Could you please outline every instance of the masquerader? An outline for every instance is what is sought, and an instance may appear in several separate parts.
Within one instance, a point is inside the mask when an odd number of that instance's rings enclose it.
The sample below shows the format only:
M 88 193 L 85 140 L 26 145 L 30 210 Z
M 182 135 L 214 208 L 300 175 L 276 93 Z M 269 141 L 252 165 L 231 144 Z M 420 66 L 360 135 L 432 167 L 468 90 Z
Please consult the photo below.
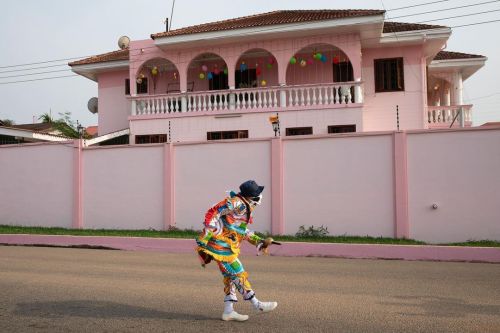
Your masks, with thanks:
M 259 186 L 254 180 L 249 180 L 240 185 L 240 193 L 231 192 L 229 196 L 208 210 L 205 216 L 204 229 L 196 240 L 198 245 L 196 250 L 204 267 L 213 260 L 216 262 L 223 276 L 224 290 L 225 294 L 224 301 L 224 309 L 222 320 L 227 321 L 231 320 L 244 321 L 248 319 L 248 315 L 242 315 L 233 310 L 233 304 L 237 301 L 236 290 L 241 293 L 244 299 L 250 301 L 256 310 L 263 312 L 270 312 L 276 308 L 278 302 L 262 302 L 257 299 L 248 280 L 248 275 L 238 257 L 240 250 L 241 241 L 246 240 L 257 247 L 258 251 L 266 251 L 273 239 L 264 240 L 246 227 L 253 222 L 252 211 L 261 203 L 264 186 Z

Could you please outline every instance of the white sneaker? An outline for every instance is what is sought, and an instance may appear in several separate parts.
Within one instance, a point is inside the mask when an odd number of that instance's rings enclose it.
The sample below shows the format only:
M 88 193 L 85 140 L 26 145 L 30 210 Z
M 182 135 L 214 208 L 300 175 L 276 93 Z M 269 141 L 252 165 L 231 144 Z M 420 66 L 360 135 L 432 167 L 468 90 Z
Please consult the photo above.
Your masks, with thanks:
M 277 307 L 278 303 L 276 302 L 259 302 L 259 305 L 258 310 L 260 310 L 262 312 L 268 312 L 272 311 Z
M 222 318 L 223 321 L 244 321 L 248 320 L 249 316 L 247 315 L 242 315 L 236 312 L 237 311 L 233 311 L 229 314 L 223 313 Z

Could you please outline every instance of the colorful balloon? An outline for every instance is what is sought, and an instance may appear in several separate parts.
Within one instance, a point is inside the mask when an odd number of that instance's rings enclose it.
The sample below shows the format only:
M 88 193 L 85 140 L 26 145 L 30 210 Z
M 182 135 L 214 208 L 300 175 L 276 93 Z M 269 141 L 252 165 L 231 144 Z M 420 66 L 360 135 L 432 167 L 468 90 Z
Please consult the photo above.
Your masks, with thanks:
M 270 63 L 269 63 L 266 65 L 267 69 L 272 69 L 273 65 Z
M 302 59 L 300 61 L 300 65 L 301 67 L 305 67 L 307 64 L 306 60 Z
M 225 67 L 223 72 L 226 76 L 228 73 L 228 69 L 226 68 Z
M 207 76 L 208 81 L 209 80 L 213 79 L 213 75 L 212 72 L 209 72 Z
M 267 81 L 266 80 L 262 80 L 261 82 L 261 86 L 266 86 L 267 85 Z
M 154 76 L 158 74 L 158 68 L 155 66 L 154 66 L 151 71 L 151 74 Z
M 261 70 L 258 66 L 256 69 L 256 76 L 260 76 L 261 74 Z
M 307 60 L 307 64 L 311 65 L 315 63 L 314 62 L 313 59 L 308 58 L 310 59 Z
M 323 54 L 324 55 L 321 55 L 320 61 L 324 63 L 327 61 L 327 57 Z
M 213 72 L 215 75 L 219 75 L 220 71 L 218 68 L 214 68 Z
M 291 63 L 292 65 L 296 64 L 297 61 L 295 57 L 291 57 L 290 61 L 290 65 Z
M 201 67 L 203 72 L 207 72 L 208 68 L 206 65 L 202 65 L 202 67 Z
M 247 70 L 248 67 L 247 66 L 245 62 L 242 62 L 240 65 L 240 71 L 244 71 Z
M 205 74 L 204 73 L 200 73 L 199 76 L 199 78 L 203 80 L 204 78 L 205 80 Z
M 333 57 L 333 62 L 334 64 L 338 64 L 340 61 L 338 56 L 334 56 L 336 57 Z

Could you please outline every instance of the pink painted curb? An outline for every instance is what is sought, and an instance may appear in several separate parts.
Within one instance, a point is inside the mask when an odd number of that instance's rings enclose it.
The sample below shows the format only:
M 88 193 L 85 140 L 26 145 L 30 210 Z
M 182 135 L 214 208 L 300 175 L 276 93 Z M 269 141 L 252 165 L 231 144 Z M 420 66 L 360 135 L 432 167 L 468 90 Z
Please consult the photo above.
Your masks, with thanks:
M 270 250 L 272 256 L 305 256 L 351 258 L 364 259 L 389 259 L 412 260 L 447 261 L 482 262 L 495 263 L 500 263 L 500 248 L 486 247 L 441 246 L 423 245 L 399 245 L 365 244 L 315 243 L 293 242 L 283 242 L 282 246 L 275 246 Z M 99 246 L 122 250 L 128 250 L 153 251 L 173 253 L 194 253 L 195 241 L 190 239 L 160 238 L 131 237 L 87 236 L 2 234 L 0 238 L 0 244 L 21 245 L 81 246 Z M 242 248 L 242 253 L 246 255 L 256 255 L 256 250 L 252 245 L 245 243 Z

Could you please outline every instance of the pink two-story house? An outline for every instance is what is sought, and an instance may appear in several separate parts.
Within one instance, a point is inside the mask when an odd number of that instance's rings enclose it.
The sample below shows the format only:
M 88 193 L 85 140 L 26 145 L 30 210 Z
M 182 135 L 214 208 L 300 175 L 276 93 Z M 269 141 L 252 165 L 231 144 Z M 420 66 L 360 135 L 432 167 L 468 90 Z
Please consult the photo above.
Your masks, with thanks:
M 487 58 L 483 56 L 443 51 L 452 29 L 444 26 L 390 22 L 384 21 L 384 10 L 284 10 L 204 24 L 152 34 L 150 39 L 131 41 L 124 49 L 103 54 L 70 63 L 73 71 L 98 83 L 98 115 L 99 135 L 128 137 L 131 144 L 166 142 L 269 137 L 275 134 L 268 120 L 270 116 L 279 115 L 280 135 L 294 135 L 393 130 L 445 128 L 451 126 L 471 126 L 472 105 L 463 105 L 463 82 L 485 64 Z

